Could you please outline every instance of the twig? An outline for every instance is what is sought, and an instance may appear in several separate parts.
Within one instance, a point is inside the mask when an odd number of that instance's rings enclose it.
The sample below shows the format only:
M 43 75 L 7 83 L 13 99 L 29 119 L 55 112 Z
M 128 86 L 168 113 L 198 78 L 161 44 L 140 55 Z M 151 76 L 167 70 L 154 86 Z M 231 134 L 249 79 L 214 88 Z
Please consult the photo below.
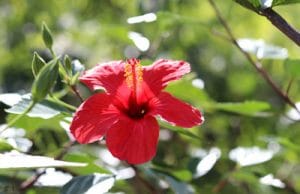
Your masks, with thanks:
M 74 85 L 72 86 L 70 86 L 70 87 L 74 93 L 80 100 L 82 102 L 84 102 L 84 99 L 83 99 L 78 91 L 76 86 Z
M 41 172 L 36 171 L 36 173 L 32 176 L 28 178 L 28 179 L 21 183 L 20 190 L 21 191 L 23 192 L 30 188 L 30 187 L 34 185 L 34 184 L 38 179 L 38 178 L 46 172 L 45 168 L 44 170 L 40 171 Z M 71 146 L 73 146 L 75 142 L 71 141 L 69 142 L 65 145 L 63 149 L 55 158 L 55 160 L 59 160 L 67 153 Z
M 218 183 L 215 187 L 214 187 L 212 191 L 214 192 L 212 193 L 219 193 L 222 189 L 223 191 L 223 188 L 227 185 L 229 181 L 227 179 L 223 179 L 219 182 Z
M 213 0 L 208 0 L 215 12 L 218 19 L 226 31 L 229 36 L 230 41 L 235 45 L 246 58 L 250 63 L 260 74 L 271 87 L 277 95 L 283 99 L 286 103 L 292 107 L 300 114 L 300 110 L 297 108 L 295 104 L 289 97 L 286 93 L 281 90 L 279 86 L 275 83 L 267 72 L 263 69 L 262 65 L 259 61 L 255 61 L 250 55 L 250 54 L 243 50 L 239 45 L 229 26 L 223 17 L 221 13 L 217 7 Z
M 263 9 L 258 12 L 260 15 L 264 16 L 278 29 L 288 37 L 295 43 L 299 46 L 300 46 L 300 32 L 295 29 L 281 16 L 275 11 L 271 8 L 265 8 L 267 9 Z

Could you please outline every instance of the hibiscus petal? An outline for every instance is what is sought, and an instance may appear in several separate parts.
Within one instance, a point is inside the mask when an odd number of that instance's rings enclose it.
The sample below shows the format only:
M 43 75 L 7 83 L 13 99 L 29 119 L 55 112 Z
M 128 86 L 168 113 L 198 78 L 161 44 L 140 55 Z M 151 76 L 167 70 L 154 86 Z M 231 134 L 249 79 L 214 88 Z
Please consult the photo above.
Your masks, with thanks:
M 159 115 L 164 119 L 169 122 L 178 126 L 185 127 L 189 128 L 198 125 L 200 125 L 204 120 L 199 110 L 193 107 L 188 104 L 183 102 L 169 94 L 165 92 L 161 92 L 157 97 L 152 99 L 149 103 L 150 110 L 149 114 L 153 115 Z
M 107 131 L 106 140 L 108 148 L 113 155 L 118 158 L 122 160 L 126 160 L 129 164 L 139 164 L 144 163 L 150 160 L 154 157 L 156 153 L 156 149 L 158 141 L 159 130 L 159 126 L 155 118 L 151 116 L 147 116 L 142 119 L 138 120 L 133 120 L 129 118 L 125 118 L 120 120 L 116 123 Z
M 149 88 L 154 94 L 158 94 L 163 88 L 165 88 L 170 81 L 177 80 L 181 78 L 185 74 L 190 72 L 190 64 L 184 61 L 177 61 L 162 59 L 159 60 L 155 61 L 152 65 L 144 67 L 143 76 L 144 81 L 146 82 Z
M 73 118 L 70 128 L 71 132 L 75 138 L 78 142 L 84 144 L 93 142 L 99 140 L 114 123 L 118 120 L 120 116 L 120 112 L 112 105 L 109 96 L 103 93 L 95 94 L 89 98 L 83 103 L 81 105 L 77 110 Z
M 104 89 L 105 89 L 107 93 L 111 94 L 115 93 L 117 88 L 123 83 L 124 79 L 124 62 L 122 61 L 110 61 L 112 62 L 103 63 L 98 65 L 91 69 L 87 71 L 80 77 L 80 81 L 87 85 L 91 90 Z

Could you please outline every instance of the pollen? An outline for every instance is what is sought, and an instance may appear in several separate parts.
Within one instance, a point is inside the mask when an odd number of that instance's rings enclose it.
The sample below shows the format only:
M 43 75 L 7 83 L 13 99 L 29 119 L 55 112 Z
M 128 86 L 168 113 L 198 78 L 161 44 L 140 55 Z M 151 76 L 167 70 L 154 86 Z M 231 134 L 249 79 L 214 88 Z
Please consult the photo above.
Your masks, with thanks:
M 139 60 L 134 58 L 132 59 L 127 60 L 126 65 L 125 63 L 124 76 L 125 76 L 127 85 L 134 90 L 136 90 L 137 86 L 142 82 L 143 78 L 143 72 L 142 65 L 141 65 Z

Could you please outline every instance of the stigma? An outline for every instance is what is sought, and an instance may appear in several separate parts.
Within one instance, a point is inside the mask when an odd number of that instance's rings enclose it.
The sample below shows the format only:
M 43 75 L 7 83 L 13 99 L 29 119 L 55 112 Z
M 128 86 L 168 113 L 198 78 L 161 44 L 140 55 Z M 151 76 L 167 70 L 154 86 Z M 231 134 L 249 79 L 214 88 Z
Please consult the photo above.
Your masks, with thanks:
M 126 79 L 126 83 L 128 87 L 132 89 L 134 91 L 136 91 L 137 87 L 140 85 L 143 80 L 143 71 L 141 63 L 140 65 L 140 60 L 136 59 L 137 58 L 127 59 L 124 70 L 124 75 Z

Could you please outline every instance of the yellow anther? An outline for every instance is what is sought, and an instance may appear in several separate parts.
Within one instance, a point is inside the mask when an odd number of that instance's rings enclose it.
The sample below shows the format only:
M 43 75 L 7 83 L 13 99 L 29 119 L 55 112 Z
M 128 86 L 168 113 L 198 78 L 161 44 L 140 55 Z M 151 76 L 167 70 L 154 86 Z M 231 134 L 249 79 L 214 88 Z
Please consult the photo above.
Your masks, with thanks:
M 142 65 L 141 65 L 139 60 L 135 59 L 129 59 L 125 65 L 124 70 L 124 77 L 125 75 L 127 85 L 135 91 L 139 83 L 140 84 L 142 82 L 143 78 L 143 72 Z

